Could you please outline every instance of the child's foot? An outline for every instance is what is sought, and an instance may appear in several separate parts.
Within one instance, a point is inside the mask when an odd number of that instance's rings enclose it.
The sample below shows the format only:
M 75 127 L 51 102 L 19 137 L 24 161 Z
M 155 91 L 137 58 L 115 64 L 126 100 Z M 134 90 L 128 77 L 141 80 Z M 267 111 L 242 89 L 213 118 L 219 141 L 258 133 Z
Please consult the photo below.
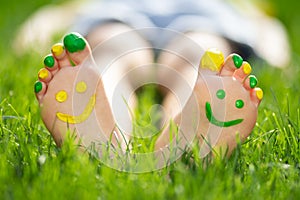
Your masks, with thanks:
M 197 105 L 191 105 L 190 101 L 185 105 L 179 118 L 177 115 L 174 119 L 178 125 L 183 121 L 184 114 L 187 110 L 194 111 L 198 110 L 199 120 L 197 127 L 197 136 L 200 141 L 201 150 L 200 152 L 202 157 L 206 156 L 211 150 L 211 148 L 221 148 L 223 154 L 228 150 L 227 155 L 229 155 L 237 144 L 237 140 L 244 141 L 250 134 L 256 122 L 258 106 L 263 97 L 263 93 L 261 89 L 256 87 L 257 83 L 257 79 L 251 74 L 251 66 L 239 56 L 235 54 L 231 54 L 224 62 L 224 57 L 222 53 L 216 50 L 209 50 L 203 55 L 200 66 L 201 68 L 194 90 L 194 96 L 197 100 Z M 157 147 L 160 148 L 166 144 L 169 133 L 167 130 L 157 142 Z M 184 124 L 179 130 L 188 130 L 189 128 L 184 126 L 195 126 L 195 123 L 191 121 L 190 124 Z M 191 133 L 182 133 L 187 134 L 191 135 Z
M 38 74 L 39 80 L 35 83 L 34 88 L 41 110 L 42 119 L 48 129 L 52 135 L 57 145 L 60 146 L 64 140 L 68 131 L 76 136 L 76 141 L 81 140 L 82 144 L 86 147 L 93 142 L 98 143 L 108 141 L 112 133 L 112 143 L 115 144 L 118 132 L 115 128 L 115 123 L 104 89 L 101 78 L 93 67 L 93 63 L 91 57 L 91 50 L 88 44 L 84 38 L 78 34 L 74 33 L 70 33 L 64 37 L 63 44 L 56 44 L 51 47 L 52 54 L 45 57 L 44 61 L 45 67 L 40 70 Z

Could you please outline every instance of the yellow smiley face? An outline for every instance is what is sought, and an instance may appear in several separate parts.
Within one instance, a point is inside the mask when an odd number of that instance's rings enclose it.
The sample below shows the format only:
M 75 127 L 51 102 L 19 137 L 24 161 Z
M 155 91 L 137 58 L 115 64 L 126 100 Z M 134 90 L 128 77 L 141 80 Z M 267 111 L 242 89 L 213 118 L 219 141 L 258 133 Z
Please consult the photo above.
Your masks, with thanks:
M 61 121 L 66 122 L 70 124 L 75 124 L 83 122 L 89 117 L 95 105 L 96 100 L 96 96 L 95 94 L 90 97 L 89 101 L 86 106 L 84 110 L 80 115 L 76 116 L 70 115 L 65 113 L 57 112 L 56 115 Z M 66 91 L 64 90 L 60 90 L 60 91 L 56 93 L 55 98 L 57 102 L 61 103 L 65 102 L 68 98 L 68 95 Z M 76 92 L 80 93 L 84 93 L 87 89 L 87 84 L 83 81 L 81 81 L 77 83 L 75 88 Z

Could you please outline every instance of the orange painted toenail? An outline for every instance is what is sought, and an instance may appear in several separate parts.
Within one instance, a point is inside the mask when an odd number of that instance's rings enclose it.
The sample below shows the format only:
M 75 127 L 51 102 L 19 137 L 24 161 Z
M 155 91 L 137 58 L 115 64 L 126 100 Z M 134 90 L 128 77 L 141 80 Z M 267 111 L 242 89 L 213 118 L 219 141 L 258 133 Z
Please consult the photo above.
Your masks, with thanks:
M 67 100 L 68 96 L 66 91 L 62 90 L 58 92 L 55 97 L 57 101 L 61 103 Z
M 206 68 L 211 70 L 214 71 L 219 71 L 221 67 L 224 62 L 224 56 L 222 52 L 216 49 L 210 49 L 206 51 L 205 52 L 203 56 L 202 55 L 201 61 L 200 63 L 202 68 Z
M 77 83 L 76 86 L 76 90 L 78 93 L 82 93 L 86 91 L 87 87 L 86 83 L 83 81 L 81 81 Z
M 56 56 L 60 56 L 64 51 L 64 46 L 62 44 L 58 43 L 58 44 L 53 45 L 51 49 L 52 53 Z
M 256 95 L 259 100 L 262 100 L 263 98 L 263 90 L 259 88 L 255 88 L 256 92 Z
M 250 74 L 252 70 L 252 69 L 251 65 L 247 62 L 245 62 L 243 66 L 243 70 L 246 75 Z
M 41 69 L 38 73 L 38 77 L 43 80 L 44 79 L 48 78 L 49 77 L 49 73 L 48 70 L 47 70 L 45 68 Z

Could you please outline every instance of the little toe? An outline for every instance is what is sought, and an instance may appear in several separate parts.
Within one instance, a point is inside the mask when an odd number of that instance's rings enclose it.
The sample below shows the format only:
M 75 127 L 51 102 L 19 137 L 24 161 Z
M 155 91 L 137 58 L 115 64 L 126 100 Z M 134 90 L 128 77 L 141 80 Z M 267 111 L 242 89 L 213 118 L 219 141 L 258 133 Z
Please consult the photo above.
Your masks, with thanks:
M 241 82 L 243 82 L 246 78 L 251 73 L 252 69 L 251 65 L 248 62 L 244 61 L 241 67 L 234 72 L 233 76 L 238 80 Z
M 73 32 L 69 34 L 68 34 L 64 37 L 63 42 L 69 56 L 73 63 L 77 65 L 83 62 L 87 57 L 87 56 L 91 54 L 91 50 L 90 47 L 87 42 L 80 34 Z
M 45 85 L 47 84 L 42 81 L 36 81 L 34 85 L 34 91 L 36 95 L 37 100 L 38 98 L 38 100 L 40 104 L 43 97 L 46 92 L 47 86 Z
M 250 97 L 253 103 L 258 107 L 260 103 L 263 98 L 263 90 L 261 88 L 255 87 L 257 88 L 252 89 L 250 93 Z
M 240 68 L 242 66 L 243 62 L 243 61 L 242 57 L 237 54 L 230 54 L 226 59 L 223 66 L 222 67 L 220 73 L 221 76 L 232 76 L 236 70 Z
M 55 44 L 51 47 L 51 51 L 53 55 L 56 59 L 58 62 L 59 67 L 62 68 L 67 66 L 71 66 L 73 64 L 70 61 L 70 60 L 62 43 L 57 43 Z

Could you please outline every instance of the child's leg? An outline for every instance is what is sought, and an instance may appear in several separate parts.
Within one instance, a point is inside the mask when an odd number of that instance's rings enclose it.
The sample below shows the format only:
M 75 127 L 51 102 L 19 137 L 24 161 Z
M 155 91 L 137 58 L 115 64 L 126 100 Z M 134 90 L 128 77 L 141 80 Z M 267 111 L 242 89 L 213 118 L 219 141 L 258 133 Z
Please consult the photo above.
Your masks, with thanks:
M 132 124 L 129 109 L 133 110 L 136 103 L 135 90 L 143 84 L 153 72 L 153 53 L 151 46 L 140 34 L 125 24 L 119 23 L 107 23 L 92 29 L 87 36 L 87 39 L 92 46 L 93 56 L 103 79 L 104 87 L 109 101 L 112 107 L 112 111 L 115 118 L 116 122 L 120 129 L 128 134 L 132 133 Z

